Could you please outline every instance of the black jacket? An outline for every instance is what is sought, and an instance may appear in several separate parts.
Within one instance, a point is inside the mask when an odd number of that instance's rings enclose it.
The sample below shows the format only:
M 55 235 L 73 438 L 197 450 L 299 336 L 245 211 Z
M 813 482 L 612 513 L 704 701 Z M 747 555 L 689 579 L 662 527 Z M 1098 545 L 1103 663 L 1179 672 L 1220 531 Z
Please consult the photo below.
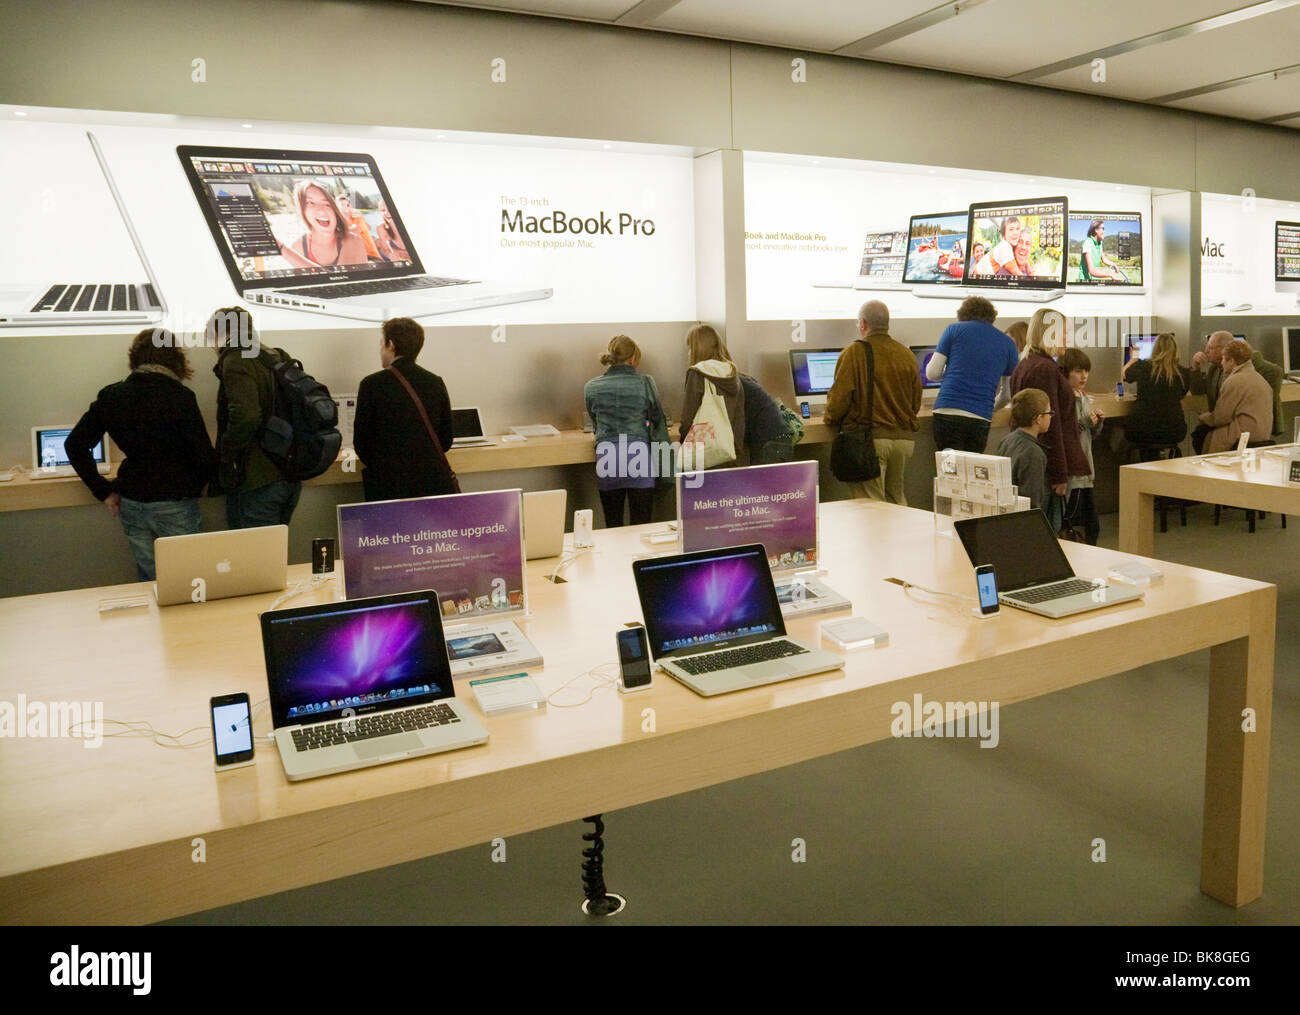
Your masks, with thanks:
M 200 496 L 215 470 L 216 457 L 193 392 L 170 375 L 136 370 L 123 381 L 104 387 L 66 440 L 68 460 L 95 497 L 102 501 L 113 491 L 130 500 L 149 502 L 189 499 Z M 97 472 L 91 451 L 107 432 L 125 456 L 115 480 L 111 482 Z
M 371 501 L 454 493 L 451 471 L 434 447 L 416 406 L 403 386 L 387 369 L 364 377 L 359 386 L 354 424 L 354 448 L 364 467 L 362 477 L 366 500 Z M 406 357 L 400 357 L 392 364 L 410 383 L 420 397 L 444 451 L 449 450 L 452 439 L 451 406 L 446 386 L 440 377 L 424 369 Z

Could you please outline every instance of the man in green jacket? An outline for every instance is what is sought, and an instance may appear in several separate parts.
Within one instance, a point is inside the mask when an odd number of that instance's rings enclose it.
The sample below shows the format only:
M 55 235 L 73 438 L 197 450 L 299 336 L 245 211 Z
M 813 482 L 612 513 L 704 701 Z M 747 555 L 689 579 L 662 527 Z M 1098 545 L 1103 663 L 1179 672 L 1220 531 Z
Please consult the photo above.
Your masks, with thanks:
M 217 447 L 219 466 L 216 492 L 227 494 L 227 523 L 231 529 L 289 523 L 301 492 L 301 483 L 287 480 L 277 465 L 261 450 L 260 441 L 263 427 L 273 408 L 274 380 L 271 367 L 290 358 L 283 350 L 259 347 L 250 314 L 241 308 L 224 308 L 215 312 L 207 323 L 208 342 L 216 348 L 217 360 L 213 370 L 218 378 Z

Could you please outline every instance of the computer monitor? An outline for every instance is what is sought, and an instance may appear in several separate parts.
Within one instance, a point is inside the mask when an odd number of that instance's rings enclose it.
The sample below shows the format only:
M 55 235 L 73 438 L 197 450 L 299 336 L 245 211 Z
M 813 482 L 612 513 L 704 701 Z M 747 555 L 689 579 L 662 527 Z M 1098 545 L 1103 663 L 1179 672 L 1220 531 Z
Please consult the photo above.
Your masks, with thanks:
M 1143 283 L 1142 217 L 1140 212 L 1101 212 L 1079 211 L 1071 209 L 1069 215 L 1067 283 L 1071 285 L 1110 288 L 1141 287 Z
M 937 346 L 931 346 L 911 347 L 911 351 L 916 359 L 921 383 L 923 389 L 939 389 L 941 381 L 928 381 L 926 374 L 926 367 L 937 350 Z
M 1159 334 L 1127 334 L 1125 343 L 1129 351 L 1128 359 L 1150 359 Z
M 863 256 L 860 266 L 859 277 L 876 281 L 899 282 L 902 278 L 907 247 L 907 233 L 900 231 L 868 233 L 865 238 Z
M 1068 207 L 1067 197 L 1059 197 L 976 203 L 969 208 L 966 267 L 964 278 L 966 284 L 992 288 L 1050 290 L 1064 288 L 1066 277 L 1065 243 Z
M 963 270 L 964 246 L 968 228 L 967 211 L 915 215 L 910 218 L 903 282 L 910 284 L 961 284 Z
M 798 400 L 814 405 L 824 405 L 833 380 L 841 348 L 790 351 L 790 359 L 795 395 Z
M 1300 327 L 1288 327 L 1283 329 L 1283 366 L 1285 374 L 1293 374 L 1300 373 Z
M 1300 293 L 1300 222 L 1276 221 L 1275 226 L 1275 291 L 1279 293 Z
M 65 443 L 73 428 L 73 425 L 45 425 L 31 428 L 32 465 L 33 470 L 60 470 L 70 473 L 71 467 L 65 448 Z M 110 463 L 109 454 L 105 443 L 102 439 L 93 448 L 91 454 L 99 472 L 106 473 Z

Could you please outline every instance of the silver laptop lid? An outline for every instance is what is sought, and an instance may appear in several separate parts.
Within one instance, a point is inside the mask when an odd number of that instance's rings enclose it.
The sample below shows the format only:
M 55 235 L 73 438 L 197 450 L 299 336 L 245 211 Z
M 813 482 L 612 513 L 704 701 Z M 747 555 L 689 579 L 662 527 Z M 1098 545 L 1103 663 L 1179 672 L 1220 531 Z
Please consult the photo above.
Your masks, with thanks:
M 119 211 L 144 270 L 148 281 L 152 286 L 160 309 L 165 314 L 168 308 L 164 294 L 127 209 L 97 138 L 93 133 L 88 131 L 87 137 Z
M 288 525 L 274 525 L 157 538 L 154 542 L 157 580 L 156 587 L 159 605 L 164 606 L 278 591 L 286 586 Z

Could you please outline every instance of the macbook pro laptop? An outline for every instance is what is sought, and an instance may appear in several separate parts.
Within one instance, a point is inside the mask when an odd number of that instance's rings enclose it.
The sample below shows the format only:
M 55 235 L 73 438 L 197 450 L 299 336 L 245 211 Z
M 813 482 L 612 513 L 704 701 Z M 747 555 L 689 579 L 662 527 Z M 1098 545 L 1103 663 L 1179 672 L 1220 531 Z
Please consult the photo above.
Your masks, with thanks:
M 523 493 L 523 525 L 526 559 L 530 560 L 557 556 L 563 551 L 567 505 L 567 491 L 562 489 L 548 491 L 528 492 Z
M 1108 585 L 1105 581 L 1077 577 L 1041 509 L 959 520 L 953 524 L 973 566 L 993 565 L 999 588 L 999 602 L 1050 618 L 1060 618 L 1140 598 L 1144 592 L 1135 588 Z
M 633 570 L 653 658 L 658 667 L 703 696 L 710 696 L 842 668 L 845 659 L 788 638 L 766 552 L 760 543 L 633 561 Z
M 67 456 L 64 443 L 74 427 L 60 425 L 35 426 L 31 430 L 32 454 L 32 467 L 30 478 L 36 480 L 75 477 L 76 473 Z M 102 438 L 92 450 L 92 456 L 95 461 L 97 471 L 102 475 L 108 475 L 111 467 L 111 455 L 107 441 Z
M 552 288 L 496 286 L 452 272 L 427 274 L 374 158 L 366 154 L 179 145 L 177 152 L 229 276 L 242 299 L 251 303 L 376 322 L 398 316 L 417 317 L 551 298 Z M 345 197 L 352 208 L 352 224 L 345 222 L 339 201 Z
M 0 309 L 0 327 L 91 325 L 144 325 L 160 321 L 166 309 L 161 289 L 96 137 L 87 132 L 90 145 L 146 275 L 145 282 L 110 282 L 75 283 L 65 279 L 45 283 L 28 292 L 10 310 Z
M 154 543 L 156 570 L 155 595 L 160 606 L 206 601 L 282 590 L 286 587 L 288 525 L 273 525 L 157 538 Z
M 452 412 L 453 448 L 491 446 L 496 443 L 484 436 L 480 413 L 478 407 L 457 408 L 452 407 Z
M 908 234 L 905 230 L 866 234 L 858 278 L 852 279 L 813 282 L 814 287 L 888 291 L 893 290 L 906 290 L 910 287 L 902 281 Z
M 260 618 L 274 734 L 288 780 L 295 781 L 486 743 L 489 732 L 456 700 L 436 592 L 424 591 L 266 612 Z

